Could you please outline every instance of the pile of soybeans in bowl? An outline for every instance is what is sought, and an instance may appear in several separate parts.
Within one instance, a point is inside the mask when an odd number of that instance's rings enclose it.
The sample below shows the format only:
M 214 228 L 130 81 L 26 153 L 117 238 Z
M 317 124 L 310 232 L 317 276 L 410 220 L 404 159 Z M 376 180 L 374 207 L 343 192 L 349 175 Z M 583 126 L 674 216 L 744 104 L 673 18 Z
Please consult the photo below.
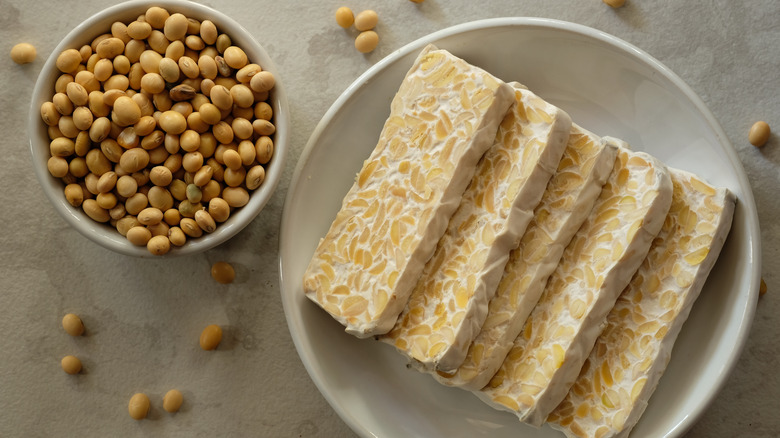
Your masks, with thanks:
M 30 144 L 38 179 L 52 203 L 68 222 L 90 239 L 120 253 L 140 256 L 197 253 L 226 241 L 251 222 L 271 197 L 282 171 L 287 139 L 286 99 L 269 56 L 244 28 L 215 10 L 191 2 L 170 0 L 161 2 L 127 2 L 102 11 L 81 24 L 62 41 L 45 64 L 35 88 L 31 110 Z

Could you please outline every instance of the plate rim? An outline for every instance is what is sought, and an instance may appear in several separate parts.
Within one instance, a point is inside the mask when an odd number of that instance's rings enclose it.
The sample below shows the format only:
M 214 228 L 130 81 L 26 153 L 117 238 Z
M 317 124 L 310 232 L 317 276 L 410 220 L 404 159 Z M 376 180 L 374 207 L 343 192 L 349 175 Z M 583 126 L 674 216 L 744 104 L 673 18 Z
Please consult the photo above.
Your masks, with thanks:
M 304 360 L 302 340 L 295 333 L 287 298 L 283 251 L 289 224 L 290 206 L 300 184 L 303 172 L 319 139 L 341 107 L 375 76 L 400 58 L 433 42 L 458 34 L 489 28 L 510 27 L 551 29 L 575 34 L 601 42 L 631 56 L 634 60 L 646 64 L 673 84 L 697 110 L 719 140 L 741 186 L 751 188 L 741 160 L 718 121 L 701 99 L 676 73 L 647 52 L 620 38 L 592 27 L 558 19 L 535 17 L 497 17 L 456 24 L 421 37 L 395 50 L 370 67 L 349 85 L 330 106 L 313 130 L 297 161 L 285 198 L 281 220 L 278 254 L 280 289 L 283 307 L 289 331 L 299 357 L 310 377 L 330 406 L 351 429 L 360 436 L 376 436 L 361 422 L 347 411 L 330 392 L 325 391 L 325 378 L 309 361 Z M 742 323 L 736 337 L 737 342 L 735 354 L 731 355 L 702 398 L 703 402 L 671 429 L 666 436 L 680 436 L 692 427 L 715 399 L 725 384 L 741 356 L 754 319 L 760 279 L 761 253 L 760 230 L 755 202 L 752 190 L 746 190 L 738 199 L 745 209 L 745 221 L 749 237 L 747 244 L 749 257 L 748 265 L 753 267 L 748 290 L 748 298 L 741 313 Z

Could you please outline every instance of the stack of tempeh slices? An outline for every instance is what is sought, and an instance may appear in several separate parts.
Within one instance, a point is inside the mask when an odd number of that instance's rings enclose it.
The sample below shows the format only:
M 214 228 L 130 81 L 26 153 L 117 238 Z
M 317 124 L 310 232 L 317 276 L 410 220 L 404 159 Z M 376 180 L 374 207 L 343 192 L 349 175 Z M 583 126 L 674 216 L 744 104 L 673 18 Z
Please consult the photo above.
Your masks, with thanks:
M 736 198 L 726 189 L 711 186 L 693 174 L 669 168 L 647 153 L 631 151 L 622 140 L 596 135 L 573 123 L 567 114 L 516 83 L 509 84 L 443 50 L 429 45 L 422 51 L 403 80 L 374 151 L 365 162 L 332 225 L 316 249 L 303 280 L 306 295 L 358 337 L 377 337 L 408 357 L 411 364 L 443 384 L 470 390 L 489 405 L 515 413 L 524 422 L 538 427 L 546 422 L 572 437 L 626 437 L 640 417 L 667 364 L 674 341 L 719 254 L 731 225 Z

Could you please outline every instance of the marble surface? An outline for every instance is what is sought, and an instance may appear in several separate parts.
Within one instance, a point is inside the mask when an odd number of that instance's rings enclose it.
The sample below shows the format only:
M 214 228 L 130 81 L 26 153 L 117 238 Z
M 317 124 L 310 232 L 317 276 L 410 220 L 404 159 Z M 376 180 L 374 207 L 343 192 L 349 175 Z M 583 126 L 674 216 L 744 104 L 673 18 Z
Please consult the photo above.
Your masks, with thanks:
M 669 0 L 628 0 L 625 7 L 614 11 L 599 0 L 492 0 L 488 2 L 428 0 L 419 5 L 405 0 L 326 0 L 202 1 L 231 16 L 254 34 L 276 61 L 287 89 L 293 124 L 286 176 L 270 203 L 249 227 L 229 242 L 198 256 L 161 260 L 132 259 L 101 248 L 68 227 L 47 202 L 33 175 L 25 130 L 30 95 L 40 68 L 59 40 L 84 18 L 116 2 L 101 0 L 24 2 L 20 0 L 0 0 L 0 129 L 2 206 L 0 213 L 0 340 L 0 437 L 109 436 L 349 437 L 354 435 L 329 406 L 309 378 L 292 344 L 281 305 L 278 276 L 278 231 L 285 193 L 296 161 L 319 119 L 344 89 L 366 69 L 401 46 L 431 32 L 466 21 L 501 16 L 535 16 L 567 20 L 605 31 L 640 47 L 672 69 L 699 94 L 721 124 L 742 161 L 753 188 L 762 227 L 763 275 L 770 291 L 759 300 L 751 333 L 740 359 L 719 396 L 686 437 L 780 436 L 780 388 L 775 365 L 780 358 L 779 299 L 780 202 L 776 195 L 780 173 L 780 143 L 776 133 L 762 150 L 747 143 L 747 132 L 754 121 L 765 120 L 780 131 L 780 3 L 774 0 L 681 2 Z M 337 27 L 332 16 L 336 8 L 345 4 L 354 10 L 375 9 L 379 15 L 380 46 L 367 56 L 353 49 L 354 33 Z M 197 344 L 200 331 L 211 322 L 225 327 L 225 339 L 217 352 L 202 352 Z M 134 392 L 146 392 L 153 402 L 148 421 L 135 422 L 127 414 L 127 402 Z M 236 283 L 220 286 L 209 277 L 212 262 L 229 260 L 237 269 Z M 25 40 L 38 47 L 37 61 L 21 67 L 7 56 L 12 46 Z M 80 314 L 87 328 L 85 336 L 72 338 L 61 329 L 60 320 L 68 311 Z M 162 396 L 172 387 L 183 391 L 185 403 L 176 416 L 162 411 Z M 85 367 L 81 375 L 67 376 L 58 363 L 67 354 L 79 355 Z

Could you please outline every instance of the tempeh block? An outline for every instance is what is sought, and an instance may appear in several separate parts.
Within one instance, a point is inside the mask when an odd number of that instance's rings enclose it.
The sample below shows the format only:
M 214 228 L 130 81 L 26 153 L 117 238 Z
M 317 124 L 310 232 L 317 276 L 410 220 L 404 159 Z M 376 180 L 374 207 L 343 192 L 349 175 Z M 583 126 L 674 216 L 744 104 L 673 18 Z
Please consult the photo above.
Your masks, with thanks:
M 549 277 L 555 269 L 566 247 L 587 217 L 612 170 L 617 152 L 617 145 L 606 141 L 574 124 L 568 143 L 556 172 L 550 181 L 518 248 L 511 252 L 495 295 L 489 303 L 488 315 L 479 333 L 470 346 L 464 363 L 452 375 L 440 372 L 433 376 L 445 385 L 477 390 L 485 386 L 500 367 L 527 318 L 538 301 Z
M 721 251 L 731 226 L 736 199 L 727 189 L 713 187 L 694 175 L 680 170 L 670 169 L 674 188 L 672 204 L 662 230 L 654 241 L 647 257 L 607 317 L 607 326 L 595 344 L 576 381 L 564 400 L 547 419 L 552 427 L 563 431 L 569 437 L 587 437 L 608 438 L 627 437 L 641 416 L 669 361 L 676 338 Z
M 432 254 L 475 171 L 478 160 L 491 145 L 501 121 L 514 100 L 512 87 L 479 68 L 473 66 L 445 51 L 428 45 L 420 54 L 405 77 L 391 104 L 390 114 L 384 125 L 375 149 L 364 163 L 327 233 L 318 245 L 303 278 L 304 291 L 307 296 L 345 326 L 348 333 L 363 338 L 385 333 L 393 327 L 421 273 L 423 267 Z
M 516 248 L 563 154 L 571 130 L 571 119 L 565 112 L 546 102 L 519 84 L 514 84 L 516 102 L 500 125 L 494 144 L 480 161 L 475 174 L 434 253 L 393 329 L 379 339 L 395 346 L 397 350 L 409 357 L 413 365 L 424 370 L 453 371 L 462 363 L 469 345 L 479 331 L 487 313 L 488 303 L 495 292 L 511 250 Z
M 541 427 L 549 414 L 564 398 L 575 380 L 603 327 L 606 316 L 648 253 L 652 241 L 659 232 L 670 207 L 672 195 L 672 183 L 665 165 L 646 153 L 629 151 L 621 146 L 611 174 L 589 216 L 568 245 L 558 266 L 551 276 L 541 297 L 499 370 L 487 386 L 475 394 L 492 406 L 514 412 L 522 422 Z

